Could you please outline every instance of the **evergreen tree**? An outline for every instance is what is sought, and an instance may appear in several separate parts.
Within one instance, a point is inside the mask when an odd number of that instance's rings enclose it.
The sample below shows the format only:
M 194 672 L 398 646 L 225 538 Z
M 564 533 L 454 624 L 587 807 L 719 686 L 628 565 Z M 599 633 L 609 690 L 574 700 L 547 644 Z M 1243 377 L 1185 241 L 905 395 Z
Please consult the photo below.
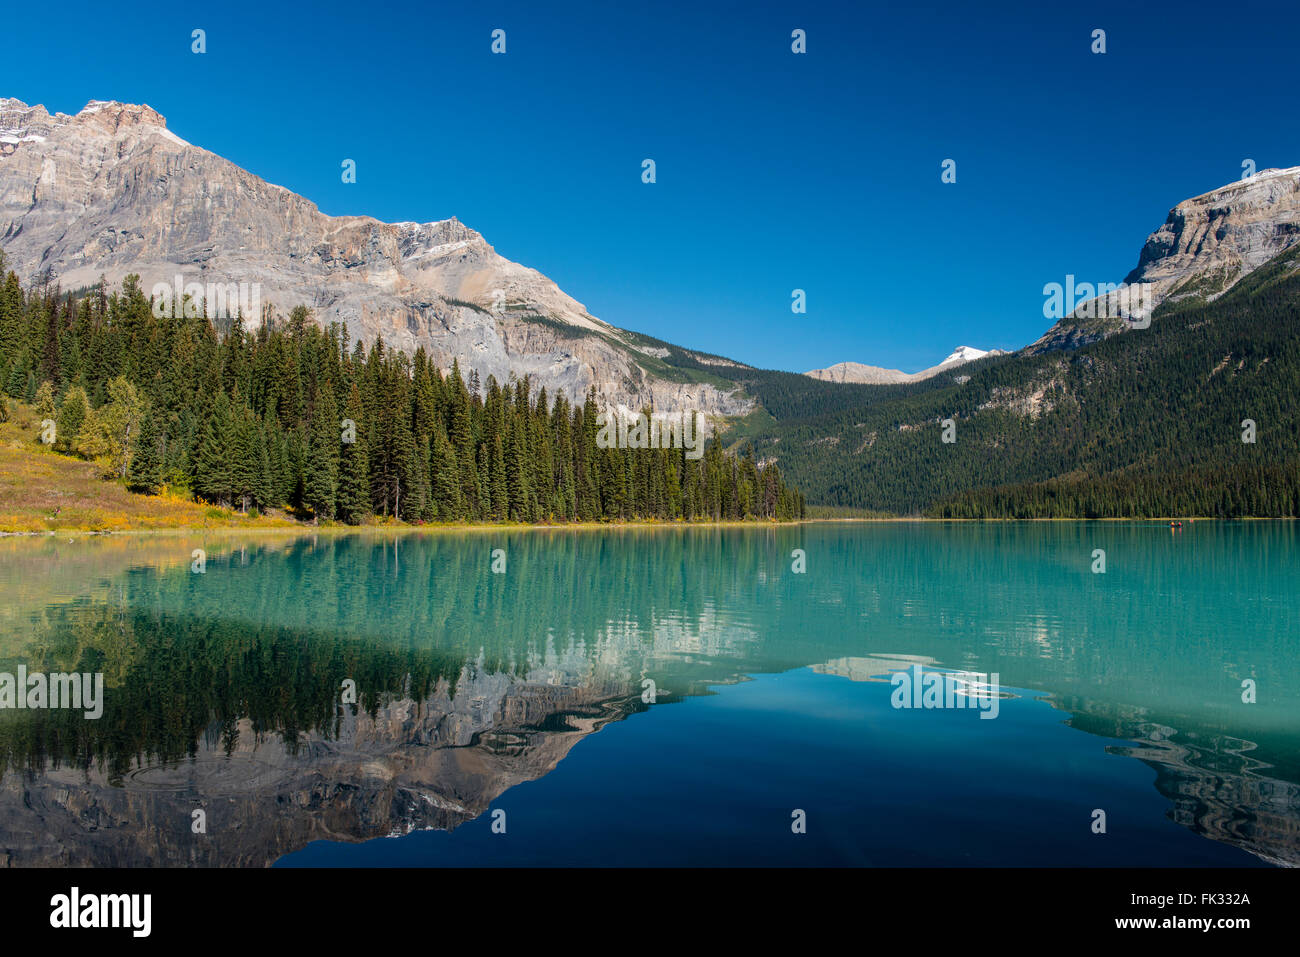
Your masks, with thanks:
M 278 485 L 272 465 L 265 422 L 255 422 L 253 436 L 253 455 L 255 462 L 255 471 L 253 487 L 253 495 L 259 511 L 264 511 L 278 502 Z
M 438 518 L 443 521 L 462 521 L 466 516 L 459 480 L 459 464 L 453 448 L 446 434 L 440 428 L 435 434 L 432 452 L 434 497 L 436 504 Z
M 128 471 L 128 489 L 143 494 L 155 495 L 159 493 L 163 484 L 163 435 L 154 412 L 151 407 L 145 411 L 141 419 L 139 437 Z
M 703 462 L 685 459 L 680 450 L 598 448 L 594 388 L 580 405 L 540 388 L 534 398 L 528 376 L 501 387 L 491 375 L 482 388 L 474 370 L 467 386 L 457 359 L 446 378 L 422 349 L 411 358 L 376 341 L 371 349 L 350 342 L 340 323 L 323 330 L 299 307 L 284 322 L 269 317 L 250 335 L 240 315 L 227 325 L 201 315 L 199 301 L 169 317 L 156 318 L 136 276 L 128 276 L 115 292 L 102 281 L 88 293 L 64 294 L 47 283 L 28 295 L 0 259 L 0 381 L 8 395 L 34 403 L 39 416 L 56 419 L 56 451 L 106 460 L 112 475 L 143 491 L 187 483 L 196 499 L 243 510 L 284 505 L 358 524 L 372 511 L 404 521 L 571 520 L 720 516 L 785 517 L 803 508 L 802 496 L 785 485 L 775 465 L 735 461 L 714 442 Z M 1232 490 L 1211 506 L 1226 511 L 1295 507 L 1294 481 L 1259 491 L 1244 471 Z M 1290 407 L 1278 401 L 1255 403 L 1271 421 L 1284 421 Z M 347 397 L 343 416 L 355 423 L 355 442 L 342 442 L 338 404 Z M 1087 490 L 1088 513 L 1107 508 L 1109 498 Z M 1143 500 L 1159 501 L 1159 493 L 1141 486 Z M 815 443 L 791 443 L 791 456 Z
M 318 393 L 313 410 L 304 476 L 304 503 L 312 509 L 315 521 L 333 518 L 336 502 L 336 492 L 341 441 L 340 419 L 331 389 L 327 383 Z
M 223 390 L 218 392 L 207 405 L 199 431 L 197 450 L 191 461 L 190 485 L 198 497 L 217 505 L 226 506 L 232 504 L 234 495 L 233 470 L 231 458 L 233 422 L 230 403 Z
M 229 458 L 231 471 L 232 494 L 241 511 L 246 513 L 257 499 L 257 492 L 261 476 L 261 465 L 257 449 L 257 423 L 250 409 L 240 403 L 236 392 L 234 419 L 230 429 L 231 446 Z
M 350 390 L 344 416 L 355 424 L 355 441 L 342 444 L 338 481 L 337 510 L 339 518 L 348 524 L 355 525 L 360 523 L 368 512 L 370 499 L 369 478 L 369 464 L 366 437 L 363 427 L 364 416 L 359 389 L 354 382 Z

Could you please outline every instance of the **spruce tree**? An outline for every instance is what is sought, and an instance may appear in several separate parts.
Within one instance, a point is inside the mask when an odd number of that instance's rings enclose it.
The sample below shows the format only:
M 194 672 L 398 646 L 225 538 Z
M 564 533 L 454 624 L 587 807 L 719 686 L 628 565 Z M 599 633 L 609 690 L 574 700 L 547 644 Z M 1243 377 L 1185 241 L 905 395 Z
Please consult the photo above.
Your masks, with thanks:
M 331 389 L 327 383 L 318 393 L 312 414 L 311 427 L 303 478 L 304 490 L 304 503 L 312 509 L 315 521 L 332 518 L 335 512 L 338 468 L 341 440 L 340 419 Z
M 344 416 L 355 424 L 355 441 L 342 444 L 339 468 L 338 489 L 336 506 L 339 519 L 351 525 L 359 525 L 369 511 L 370 496 L 367 439 L 360 393 L 355 382 L 351 387 Z
M 527 479 L 529 470 L 523 422 L 517 412 L 511 418 L 507 445 L 505 450 L 509 512 L 509 517 L 515 521 L 528 521 L 530 491 Z
M 489 494 L 491 507 L 491 517 L 500 522 L 508 516 L 509 504 L 504 451 L 501 434 L 496 434 L 490 452 L 489 470 L 490 476 Z
M 49 380 L 45 380 L 40 385 L 37 391 L 34 404 L 37 417 L 42 420 L 54 417 L 56 410 L 53 386 Z
M 278 502 L 277 486 L 268 443 L 266 425 L 255 421 L 253 454 L 255 462 L 255 473 L 253 490 L 258 509 L 263 512 Z
M 219 390 L 208 404 L 200 430 L 197 451 L 191 462 L 191 487 L 200 498 L 222 506 L 232 504 L 233 489 L 231 456 L 233 421 L 230 403 L 224 392 Z
M 459 483 L 459 464 L 449 439 L 440 428 L 435 434 L 432 455 L 433 492 L 437 507 L 437 515 L 440 521 L 462 521 L 466 516 Z
M 239 318 L 222 330 L 199 314 L 155 318 L 136 276 L 111 293 L 102 281 L 90 294 L 61 294 L 47 284 L 29 297 L 0 261 L 0 381 L 11 395 L 32 400 L 41 416 L 56 419 L 58 450 L 112 458 L 113 475 L 124 475 L 132 487 L 153 490 L 175 477 L 187 477 L 197 499 L 244 508 L 285 504 L 356 523 L 373 509 L 403 520 L 589 520 L 595 518 L 787 517 L 803 513 L 804 498 L 784 483 L 775 465 L 758 466 L 751 451 L 741 462 L 712 443 L 704 460 L 687 460 L 679 449 L 598 449 L 594 387 L 579 405 L 537 389 L 526 375 L 503 388 L 490 375 L 483 390 L 474 371 L 467 386 L 456 359 L 446 378 L 422 349 L 412 358 L 377 341 L 369 352 L 359 341 L 353 349 L 341 324 L 323 330 L 299 307 L 282 326 L 269 317 L 250 335 Z M 1260 484 L 1261 469 L 1286 470 L 1289 459 L 1270 464 L 1245 460 L 1233 465 L 1232 484 L 1220 494 L 1164 489 L 1148 476 L 1134 476 L 1123 488 L 1086 483 L 1067 495 L 1032 487 L 1012 487 L 999 502 L 986 493 L 943 507 L 983 515 L 1018 509 L 1025 514 L 1132 514 L 1177 503 L 1228 515 L 1296 509 L 1300 485 L 1291 475 Z M 1284 390 L 1253 398 L 1262 420 L 1284 421 L 1294 400 Z M 340 443 L 339 405 L 346 396 L 344 416 L 356 423 L 355 442 Z M 1212 421 L 1205 428 L 1220 434 L 1225 423 Z
M 163 482 L 163 436 L 154 410 L 151 406 L 144 413 L 141 420 L 139 436 L 128 469 L 128 488 L 133 491 L 156 496 L 160 492 Z
M 250 410 L 239 402 L 237 394 L 233 410 L 234 419 L 230 431 L 231 445 L 229 457 L 231 475 L 232 493 L 242 512 L 246 512 L 257 497 L 257 490 L 260 478 L 260 464 L 256 444 L 257 423 Z

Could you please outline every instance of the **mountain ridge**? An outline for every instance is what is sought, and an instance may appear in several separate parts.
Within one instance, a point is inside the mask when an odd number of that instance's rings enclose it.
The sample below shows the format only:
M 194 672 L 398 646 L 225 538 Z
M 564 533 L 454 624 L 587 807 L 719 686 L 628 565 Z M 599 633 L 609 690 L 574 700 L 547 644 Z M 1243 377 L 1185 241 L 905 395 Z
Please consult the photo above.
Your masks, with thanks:
M 91 284 L 101 273 L 161 277 L 266 280 L 273 302 L 309 305 L 321 326 L 338 321 L 365 342 L 379 339 L 405 353 L 423 348 L 438 368 L 460 367 L 502 381 L 518 376 L 579 401 L 592 388 L 606 406 L 700 409 L 722 420 L 731 449 L 753 442 L 760 461 L 777 463 L 818 503 L 909 512 L 970 490 L 972 481 L 1011 484 L 1051 479 L 1048 462 L 1069 471 L 1070 455 L 1050 441 L 1031 458 L 1009 454 L 1045 421 L 1098 423 L 1070 412 L 1095 401 L 1147 401 L 1099 380 L 1094 368 L 1131 369 L 1105 341 L 1121 334 L 1153 362 L 1141 374 L 1188 389 L 1183 356 L 1153 348 L 1140 317 L 1169 330 L 1158 318 L 1217 303 L 1266 266 L 1284 278 L 1298 267 L 1289 253 L 1300 247 L 1300 167 L 1266 170 L 1182 201 L 1148 237 L 1127 280 L 1143 294 L 1142 309 L 1125 311 L 1114 290 L 1073 305 L 1041 338 L 1011 353 L 961 347 L 937 365 L 915 374 L 847 362 L 803 375 L 759 369 L 616 327 L 596 317 L 539 272 L 500 257 L 482 236 L 455 218 L 425 224 L 326 215 L 310 202 L 168 132 L 163 117 L 149 107 L 94 100 L 72 117 L 0 99 L 0 243 L 20 272 Z M 913 472 L 928 453 L 929 426 L 951 419 L 969 444 L 971 422 L 983 430 L 993 471 L 971 461 L 968 473 L 936 479 Z M 1280 339 L 1253 319 L 1247 324 L 1275 349 L 1288 349 L 1285 329 Z M 1103 444 L 1132 436 L 1137 425 L 1113 422 Z M 913 488 L 902 492 L 881 469 L 912 477 Z M 1198 432 L 1200 464 L 1219 461 Z M 1220 336 L 1229 361 L 1248 346 Z M 1274 402 L 1271 383 L 1249 393 L 1255 400 Z M 1237 296 L 1233 308 L 1262 309 L 1249 296 Z M 1095 460 L 1113 471 L 1120 457 Z M 1189 349 L 1205 344 L 1180 332 Z M 1203 357 L 1213 371 L 1226 359 Z M 1217 384 L 1211 370 L 1199 387 Z M 863 455 L 881 459 L 864 470 Z
M 726 418 L 754 411 L 755 399 L 734 381 L 752 367 L 653 340 L 603 321 L 540 272 L 501 257 L 482 235 L 457 219 L 387 223 L 368 216 L 328 216 L 312 201 L 173 134 L 160 113 L 147 105 L 93 99 L 74 115 L 4 97 L 0 102 L 0 243 L 22 275 L 50 277 L 76 289 L 138 273 L 147 289 L 163 284 L 250 282 L 260 290 L 262 307 L 306 304 L 322 326 L 341 321 L 351 337 L 372 344 L 377 338 L 410 354 L 422 346 L 444 371 L 458 358 L 462 368 L 503 381 L 520 374 L 576 400 L 594 387 L 602 401 L 627 407 L 692 407 Z M 1150 307 L 1200 291 L 1216 296 L 1300 237 L 1300 167 L 1265 170 L 1182 201 L 1149 237 L 1128 280 L 1150 293 Z M 1129 328 L 1122 319 L 1096 317 L 1121 312 L 1112 294 L 1084 302 L 1021 351 L 1036 353 L 1071 348 Z M 805 376 L 840 384 L 897 385 L 927 380 L 964 362 L 1009 353 L 962 348 L 937 364 L 914 374 L 849 361 L 810 371 Z
M 1000 349 L 982 350 L 963 345 L 937 364 L 915 373 L 905 373 L 900 370 L 883 368 L 855 362 L 841 362 L 825 368 L 808 371 L 804 375 L 824 381 L 859 384 L 896 384 L 925 380 L 956 366 L 990 356 L 1005 355 L 1010 353 Z
M 371 344 L 378 339 L 409 354 L 422 346 L 444 371 L 458 358 L 463 368 L 505 381 L 518 374 L 579 401 L 593 386 L 602 400 L 631 407 L 690 408 L 717 415 L 745 414 L 754 403 L 738 391 L 682 369 L 668 374 L 641 336 L 600 320 L 540 272 L 501 257 L 482 235 L 455 218 L 427 223 L 386 223 L 368 216 L 327 216 L 316 204 L 168 131 L 165 118 L 148 106 L 94 100 L 73 116 L 7 98 L 0 100 L 0 244 L 20 274 L 53 278 L 73 289 L 138 274 L 145 290 L 174 283 L 247 284 L 258 289 L 262 307 L 308 305 L 320 325 L 342 322 L 352 338 Z M 260 315 L 244 318 L 250 327 L 264 321 Z

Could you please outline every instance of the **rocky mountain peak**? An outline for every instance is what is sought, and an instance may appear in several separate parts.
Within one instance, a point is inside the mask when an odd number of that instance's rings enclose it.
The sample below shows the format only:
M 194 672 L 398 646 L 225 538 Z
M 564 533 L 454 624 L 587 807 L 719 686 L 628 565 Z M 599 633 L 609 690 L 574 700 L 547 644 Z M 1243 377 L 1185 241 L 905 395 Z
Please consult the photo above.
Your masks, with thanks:
M 1002 350 L 982 350 L 962 345 L 937 364 L 915 373 L 905 373 L 900 370 L 883 368 L 855 362 L 841 362 L 823 369 L 812 370 L 804 374 L 825 381 L 855 384 L 897 384 L 924 380 L 962 364 L 992 355 L 1007 354 Z
M 1136 266 L 1124 279 L 1125 288 L 1082 302 L 1027 349 L 1030 353 L 1074 348 L 1135 326 L 1124 318 L 1147 319 L 1162 302 L 1197 297 L 1213 301 L 1254 270 L 1300 243 L 1300 167 L 1277 169 L 1270 168 L 1178 203 L 1169 213 L 1164 223 L 1147 237 Z
M 1238 279 L 1300 241 L 1300 166 L 1283 169 L 1269 169 L 1181 202 L 1170 211 L 1164 224 L 1149 236 L 1140 254 L 1138 266 L 1125 278 L 1125 282 L 1163 283 L 1196 275 L 1212 279 L 1211 272 L 1223 278 L 1206 291 L 1211 297 L 1221 294 Z M 1167 294 L 1177 295 L 1179 290 L 1169 287 Z
M 123 127 L 148 126 L 166 129 L 166 118 L 147 105 L 128 104 L 115 101 L 104 101 L 92 100 L 72 119 L 77 122 L 93 123 L 101 126 L 108 131 L 115 133 Z
M 973 361 L 991 355 L 1005 354 L 1000 350 L 981 350 L 973 347 L 962 345 L 939 363 L 939 367 Z
M 105 137 L 117 139 L 134 133 L 138 137 L 155 134 L 177 147 L 189 145 L 166 129 L 166 118 L 147 105 L 129 104 L 113 101 L 90 100 L 75 116 L 60 112 L 51 115 L 42 104 L 31 106 L 15 98 L 0 98 L 0 155 L 11 155 L 24 145 L 42 143 L 57 132 L 74 132 L 90 143 L 99 142 Z
M 386 223 L 368 216 L 327 216 L 313 203 L 169 132 L 165 118 L 150 106 L 93 99 L 74 116 L 0 98 L 0 242 L 12 267 L 27 280 L 46 277 L 69 289 L 92 287 L 102 275 L 111 285 L 134 272 L 145 290 L 194 283 L 256 289 L 258 305 L 241 317 L 250 328 L 299 304 L 308 306 L 319 324 L 343 323 L 352 339 L 372 344 L 380 337 L 390 346 L 411 353 L 421 346 L 445 371 L 458 359 L 462 370 L 505 382 L 513 375 L 531 375 L 536 384 L 580 402 L 593 385 L 602 401 L 634 408 L 679 409 L 726 415 L 746 413 L 753 401 L 705 381 L 658 377 L 646 369 L 657 356 L 644 340 L 595 318 L 546 275 L 500 256 L 483 236 L 454 217 L 438 221 Z

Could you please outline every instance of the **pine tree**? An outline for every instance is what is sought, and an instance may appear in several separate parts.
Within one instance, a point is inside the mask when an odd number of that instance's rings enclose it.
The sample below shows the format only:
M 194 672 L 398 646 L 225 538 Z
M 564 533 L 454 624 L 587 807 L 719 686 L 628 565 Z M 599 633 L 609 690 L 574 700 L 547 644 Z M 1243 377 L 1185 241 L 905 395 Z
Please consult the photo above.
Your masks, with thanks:
M 669 518 L 795 515 L 804 509 L 803 496 L 785 485 L 774 465 L 758 466 L 751 452 L 742 462 L 712 446 L 703 462 L 685 459 L 679 449 L 598 449 L 594 387 L 580 406 L 540 388 L 534 400 L 527 376 L 503 388 L 490 375 L 483 389 L 474 370 L 467 385 L 456 358 L 446 378 L 422 349 L 411 358 L 376 341 L 369 351 L 359 341 L 351 351 L 343 325 L 322 329 L 299 307 L 282 326 L 267 315 L 252 335 L 244 330 L 242 315 L 221 330 L 197 311 L 156 319 L 136 275 L 111 292 L 103 281 L 88 294 L 62 294 L 48 282 L 28 297 L 0 258 L 0 381 L 10 395 L 34 403 L 40 416 L 56 418 L 58 449 L 110 460 L 114 476 L 125 476 L 131 487 L 151 490 L 186 478 L 196 499 L 247 509 L 286 505 L 358 523 L 372 510 L 407 521 Z M 1039 490 L 1013 490 L 1017 508 L 1089 514 L 1167 502 L 1169 495 L 1146 479 L 1118 497 L 1088 485 L 1076 500 L 1045 503 Z M 1262 489 L 1243 471 L 1229 494 L 1199 497 L 1204 509 L 1230 515 L 1291 508 L 1300 500 L 1300 484 L 1288 476 Z M 1293 407 L 1285 391 L 1253 398 L 1262 420 L 1284 421 Z M 344 396 L 357 441 L 340 443 L 338 407 Z M 983 510 L 993 506 L 982 500 L 960 507 Z
M 505 458 L 501 435 L 494 436 L 489 459 L 489 497 L 491 509 L 490 515 L 494 520 L 501 521 L 507 517 L 509 508 L 508 487 L 506 475 Z
M 354 382 L 350 389 L 345 416 L 355 424 L 355 441 L 342 444 L 338 481 L 337 510 L 339 518 L 348 524 L 358 525 L 369 511 L 370 496 L 369 479 L 369 464 L 366 431 L 364 425 L 362 404 L 359 390 Z
M 253 492 L 259 511 L 264 511 L 278 502 L 277 486 L 268 443 L 266 426 L 264 422 L 254 422 L 254 442 L 253 451 L 255 463 L 255 474 Z
M 446 434 L 440 429 L 435 432 L 432 454 L 433 493 L 437 508 L 437 517 L 443 521 L 459 521 L 465 519 L 466 515 L 459 482 L 459 464 L 453 448 Z
M 434 496 L 432 471 L 431 466 L 432 447 L 428 436 L 420 440 L 417 458 L 421 473 L 421 486 L 419 492 L 420 498 L 422 503 L 418 515 L 418 520 L 422 522 L 431 522 L 437 519 L 437 508 Z
M 231 442 L 230 457 L 232 493 L 242 512 L 246 512 L 256 499 L 261 467 L 256 446 L 257 424 L 251 411 L 240 402 L 237 393 L 234 408 L 234 421 L 230 430 Z
M 144 413 L 141 420 L 139 437 L 129 465 L 127 487 L 132 491 L 152 495 L 158 494 L 163 484 L 163 435 L 153 409 L 149 408 Z
M 231 456 L 233 421 L 230 403 L 224 392 L 218 389 L 214 399 L 209 402 L 200 428 L 197 453 L 192 458 L 190 479 L 192 488 L 200 498 L 222 506 L 231 504 L 233 500 L 233 489 Z
M 23 296 L 19 279 L 13 271 L 9 271 L 5 276 L 3 287 L 0 291 L 0 365 L 16 359 L 24 344 L 23 315 L 24 309 Z M 0 264 L 0 272 L 3 272 L 3 264 Z
M 528 483 L 528 464 L 523 422 L 517 412 L 511 416 L 507 445 L 505 451 L 509 516 L 513 521 L 529 521 L 529 511 L 530 491 Z
M 15 356 L 9 369 L 9 373 L 6 379 L 5 390 L 8 395 L 17 399 L 25 398 L 25 393 L 28 376 L 25 366 L 25 355 L 21 353 Z
M 318 393 L 312 414 L 310 435 L 304 472 L 304 503 L 312 509 L 315 521 L 332 518 L 335 510 L 338 469 L 341 441 L 340 420 L 332 392 L 327 383 Z

